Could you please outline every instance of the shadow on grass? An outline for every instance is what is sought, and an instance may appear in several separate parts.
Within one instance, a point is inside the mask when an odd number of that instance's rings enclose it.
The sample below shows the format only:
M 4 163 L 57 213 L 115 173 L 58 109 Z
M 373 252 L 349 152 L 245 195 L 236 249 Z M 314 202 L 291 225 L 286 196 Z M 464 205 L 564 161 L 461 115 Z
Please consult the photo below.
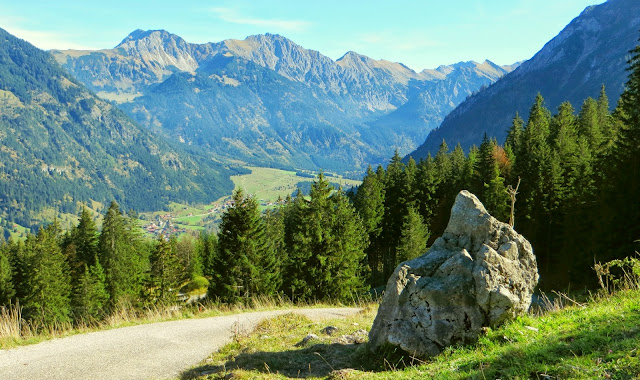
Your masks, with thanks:
M 372 370 L 370 361 L 366 360 L 367 355 L 375 355 L 369 352 L 367 344 L 316 344 L 309 347 L 278 352 L 264 352 L 242 353 L 222 365 L 215 366 L 211 365 L 204 365 L 190 370 L 182 374 L 180 378 L 184 380 L 206 375 L 211 375 L 223 377 L 235 370 L 257 371 L 266 374 L 279 374 L 291 378 L 326 377 L 336 371 L 354 369 L 365 371 Z

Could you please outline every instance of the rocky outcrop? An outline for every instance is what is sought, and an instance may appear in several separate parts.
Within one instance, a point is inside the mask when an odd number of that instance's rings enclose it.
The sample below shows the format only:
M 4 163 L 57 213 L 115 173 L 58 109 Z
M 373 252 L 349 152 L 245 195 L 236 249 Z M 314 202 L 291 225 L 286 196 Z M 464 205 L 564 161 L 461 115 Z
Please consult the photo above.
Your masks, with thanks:
M 470 343 L 475 341 L 485 326 L 495 326 L 528 310 L 534 288 L 538 280 L 536 260 L 529 242 L 508 225 L 492 217 L 476 197 L 467 191 L 461 191 L 456 198 L 448 225 L 443 235 L 437 239 L 426 254 L 418 258 L 400 264 L 388 282 L 384 297 L 369 335 L 371 347 L 375 350 L 387 345 L 396 346 L 413 355 L 424 357 L 438 355 L 445 347 L 458 343 Z

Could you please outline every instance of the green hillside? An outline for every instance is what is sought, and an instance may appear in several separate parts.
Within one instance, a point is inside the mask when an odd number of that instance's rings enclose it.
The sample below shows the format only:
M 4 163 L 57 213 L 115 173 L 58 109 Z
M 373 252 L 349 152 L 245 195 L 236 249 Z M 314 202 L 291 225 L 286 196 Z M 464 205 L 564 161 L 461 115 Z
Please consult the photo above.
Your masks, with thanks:
M 206 155 L 194 150 L 187 152 L 180 146 L 172 146 L 139 126 L 113 105 L 100 99 L 61 69 L 49 53 L 40 50 L 0 29 L 0 195 L 0 217 L 27 227 L 40 224 L 38 214 L 46 205 L 62 213 L 77 214 L 78 202 L 87 203 L 92 200 L 106 204 L 115 199 L 126 209 L 145 210 L 162 209 L 170 201 L 207 203 L 231 192 L 233 185 L 229 177 L 235 172 L 213 161 Z

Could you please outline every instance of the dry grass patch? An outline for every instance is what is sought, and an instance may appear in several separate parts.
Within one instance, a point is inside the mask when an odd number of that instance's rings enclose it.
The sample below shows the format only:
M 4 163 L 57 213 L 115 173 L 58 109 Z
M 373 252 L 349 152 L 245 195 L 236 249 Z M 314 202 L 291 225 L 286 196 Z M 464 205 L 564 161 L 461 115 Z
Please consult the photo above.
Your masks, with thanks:
M 240 334 L 235 336 L 234 341 L 209 357 L 202 365 L 183 374 L 182 379 L 236 378 L 243 379 L 267 377 L 272 378 L 292 377 L 299 378 L 324 378 L 328 376 L 338 379 L 351 374 L 354 363 L 363 363 L 357 367 L 361 371 L 369 370 L 363 358 L 370 354 L 366 346 L 367 336 L 378 306 L 367 305 L 356 315 L 342 319 L 315 321 L 296 313 L 291 313 L 262 321 L 251 334 Z M 325 328 L 330 326 L 335 327 L 335 331 L 330 336 Z

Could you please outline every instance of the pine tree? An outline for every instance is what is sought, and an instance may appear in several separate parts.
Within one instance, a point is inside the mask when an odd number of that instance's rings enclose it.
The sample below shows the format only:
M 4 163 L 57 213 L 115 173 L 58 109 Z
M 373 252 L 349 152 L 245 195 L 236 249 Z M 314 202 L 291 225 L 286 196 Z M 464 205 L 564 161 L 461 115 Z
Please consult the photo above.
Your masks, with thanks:
M 639 249 L 636 242 L 640 239 L 640 203 L 638 194 L 640 194 L 640 143 L 640 44 L 630 52 L 631 56 L 628 62 L 628 70 L 630 74 L 613 116 L 618 121 L 619 131 L 612 149 L 610 164 L 606 169 L 608 182 L 605 187 L 606 191 L 605 197 L 606 213 L 609 219 L 604 221 L 606 229 L 602 235 L 602 240 L 607 241 L 618 248 L 609 250 L 617 257 L 621 257 Z
M 144 273 L 148 270 L 148 257 L 141 244 L 137 228 L 131 218 L 124 217 L 121 213 L 118 205 L 114 200 L 111 204 L 104 217 L 102 231 L 99 238 L 98 249 L 98 257 L 105 272 L 107 289 L 110 296 L 111 306 L 116 307 L 121 303 L 136 302 L 141 294 Z
M 89 267 L 85 264 L 84 270 L 73 291 L 72 303 L 73 313 L 76 320 L 100 320 L 105 316 L 109 299 L 109 294 L 106 289 L 106 280 L 104 271 L 97 257 L 93 259 L 94 264 Z
M 385 182 L 385 211 L 383 219 L 384 240 L 384 245 L 382 249 L 383 277 L 386 281 L 393 272 L 397 263 L 396 250 L 401 232 L 403 220 L 410 205 L 409 195 L 411 190 L 410 186 L 411 182 L 407 175 L 404 164 L 402 162 L 397 150 L 386 169 Z
M 287 253 L 286 261 L 283 264 L 282 276 L 283 280 L 282 289 L 285 294 L 291 297 L 292 301 L 299 300 L 310 299 L 312 290 L 311 287 L 311 279 L 306 275 L 310 272 L 311 258 L 312 254 L 311 247 L 311 239 L 308 219 L 310 215 L 309 204 L 302 194 L 303 193 L 299 190 L 294 198 L 287 197 L 284 208 L 285 242 Z
M 519 148 L 524 129 L 524 122 L 517 112 L 516 112 L 515 116 L 512 121 L 512 125 L 508 131 L 507 136 L 505 142 L 505 147 L 508 146 L 514 151 L 517 151 Z
M 504 184 L 504 178 L 501 176 L 498 163 L 494 161 L 490 175 L 490 176 L 484 184 L 483 203 L 489 213 L 497 219 L 504 222 L 507 222 L 509 218 L 509 206 L 510 198 L 506 190 L 506 186 Z
M 266 252 L 265 227 L 258 208 L 258 203 L 253 197 L 245 195 L 243 189 L 237 189 L 233 195 L 233 206 L 223 214 L 218 239 L 219 253 L 214 271 L 214 277 L 209 289 L 209 297 L 216 297 L 225 302 L 233 303 L 239 301 L 242 296 L 248 297 L 259 294 L 260 281 L 264 281 L 264 276 L 260 272 L 259 263 Z
M 259 292 L 268 295 L 273 295 L 282 289 L 282 268 L 288 259 L 288 254 L 285 241 L 285 217 L 283 207 L 266 211 L 264 218 L 265 222 L 266 250 L 261 265 L 263 274 L 266 278 L 261 282 Z
M 343 301 L 352 300 L 354 296 L 365 290 L 365 279 L 363 275 L 363 269 L 368 241 L 362 221 L 340 187 L 330 198 L 332 204 L 329 216 L 332 241 L 329 247 L 326 269 L 330 274 L 324 278 L 330 279 L 326 284 L 326 290 L 317 294 L 320 299 L 331 299 Z
M 586 137 L 591 151 L 598 155 L 602 153 L 605 145 L 605 141 L 600 123 L 599 107 L 597 101 L 590 97 L 584 101 L 578 117 L 578 123 L 579 135 Z
M 28 318 L 47 325 L 69 321 L 71 312 L 70 298 L 71 288 L 67 263 L 58 243 L 58 227 L 56 223 L 40 230 L 35 237 L 29 237 L 25 243 L 26 271 L 26 293 L 24 299 L 20 301 L 24 308 L 24 315 Z
M 382 259 L 382 250 L 383 242 L 381 241 L 382 231 L 382 223 L 384 215 L 384 208 L 385 192 L 383 180 L 384 169 L 380 166 L 377 173 L 369 166 L 362 183 L 359 187 L 355 196 L 354 205 L 362 221 L 369 239 L 370 243 L 367 249 L 367 260 L 370 271 L 370 286 L 375 287 L 384 282 L 380 278 Z
M 158 238 L 156 247 L 152 252 L 150 258 L 150 270 L 149 283 L 153 302 L 159 302 L 163 303 L 172 302 L 177 299 L 181 277 L 179 260 L 176 254 L 175 246 L 176 244 L 175 240 L 167 241 L 161 233 Z
M 202 231 L 197 240 L 197 247 L 198 255 L 201 259 L 202 271 L 202 275 L 209 280 L 213 278 L 215 271 L 215 264 L 217 260 L 218 244 L 217 234 Z
M 0 248 L 0 305 L 6 305 L 10 303 L 15 295 L 15 289 L 13 285 L 13 269 L 10 262 L 9 257 L 10 254 L 9 249 L 9 245 L 4 242 Z
M 80 265 L 87 264 L 87 266 L 91 266 L 95 263 L 93 261 L 97 255 L 98 245 L 98 237 L 99 235 L 95 224 L 87 208 L 83 207 L 77 227 L 72 230 L 71 237 L 76 249 L 76 256 Z
M 420 214 L 413 207 L 409 207 L 408 213 L 405 217 L 399 245 L 397 249 L 398 253 L 398 262 L 403 262 L 423 255 L 426 251 L 427 242 L 429 237 L 429 232 Z

